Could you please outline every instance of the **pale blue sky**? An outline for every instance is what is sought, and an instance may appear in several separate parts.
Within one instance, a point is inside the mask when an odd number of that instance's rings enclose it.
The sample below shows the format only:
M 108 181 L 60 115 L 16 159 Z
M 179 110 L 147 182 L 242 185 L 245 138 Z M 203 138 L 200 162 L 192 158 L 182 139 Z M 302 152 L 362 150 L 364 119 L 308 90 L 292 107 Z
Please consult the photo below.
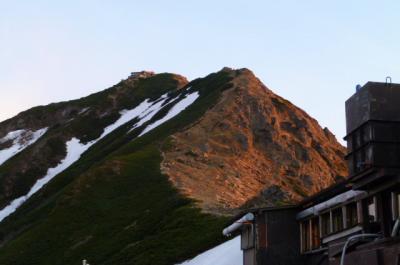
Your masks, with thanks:
M 302 108 L 319 121 L 322 126 L 327 126 L 340 138 L 345 135 L 344 101 L 352 94 L 357 83 L 364 84 L 367 80 L 384 81 L 387 75 L 392 76 L 394 82 L 400 82 L 400 1 L 350 1 L 224 1 L 171 0 L 167 1 L 96 1 L 92 0 L 46 1 L 8 1 L 0 0 L 0 121 L 8 118 L 29 107 L 80 97 L 108 87 L 127 77 L 131 71 L 148 70 L 179 73 L 191 79 L 219 70 L 224 66 L 250 68 L 272 90 Z

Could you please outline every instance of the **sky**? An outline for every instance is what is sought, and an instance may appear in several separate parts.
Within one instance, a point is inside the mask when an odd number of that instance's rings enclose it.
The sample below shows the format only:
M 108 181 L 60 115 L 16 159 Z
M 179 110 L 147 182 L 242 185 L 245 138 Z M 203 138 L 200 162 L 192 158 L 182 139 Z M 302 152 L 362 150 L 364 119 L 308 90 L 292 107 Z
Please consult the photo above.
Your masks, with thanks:
M 400 15 L 400 1 L 340 0 L 335 1 L 293 0 L 276 1 L 264 0 L 245 1 L 207 0 L 132 1 L 112 0 L 27 1 L 0 0 L 0 122 L 30 107 L 78 98 L 109 87 L 125 78 L 133 71 L 147 70 L 178 73 L 191 80 L 219 70 L 225 66 L 236 68 L 249 68 L 273 91 L 306 111 L 324 127 L 327 126 L 340 140 L 345 134 L 344 101 L 354 93 L 356 84 L 362 85 L 368 81 L 385 81 L 385 76 L 391 76 L 394 82 L 400 82 Z

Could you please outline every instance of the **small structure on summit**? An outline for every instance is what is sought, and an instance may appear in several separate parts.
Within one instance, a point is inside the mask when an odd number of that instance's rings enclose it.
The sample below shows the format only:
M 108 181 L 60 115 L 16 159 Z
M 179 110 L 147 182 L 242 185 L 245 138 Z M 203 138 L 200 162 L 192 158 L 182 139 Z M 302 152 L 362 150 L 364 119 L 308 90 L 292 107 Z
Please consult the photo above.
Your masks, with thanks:
M 347 134 L 344 138 L 347 142 L 347 159 L 350 173 L 346 180 L 330 187 L 296 205 L 280 207 L 255 209 L 224 230 L 224 234 L 240 233 L 244 265 L 282 264 L 289 265 L 310 265 L 363 264 L 367 265 L 400 264 L 400 238 L 399 234 L 400 224 L 400 84 L 368 82 L 346 101 L 346 116 Z
M 151 71 L 141 71 L 137 72 L 132 72 L 129 77 L 130 78 L 147 78 L 155 75 L 155 72 Z

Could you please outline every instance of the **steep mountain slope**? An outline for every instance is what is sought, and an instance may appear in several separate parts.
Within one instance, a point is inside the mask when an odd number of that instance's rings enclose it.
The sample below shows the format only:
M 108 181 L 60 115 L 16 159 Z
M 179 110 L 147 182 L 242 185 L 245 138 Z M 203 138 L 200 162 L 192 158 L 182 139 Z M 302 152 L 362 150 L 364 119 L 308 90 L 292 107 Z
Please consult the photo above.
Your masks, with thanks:
M 164 153 L 162 167 L 163 171 L 182 192 L 190 197 L 200 201 L 199 206 L 208 212 L 216 214 L 235 212 L 240 206 L 268 206 L 297 201 L 328 186 L 348 173 L 344 158 L 345 150 L 336 140 L 327 128 L 322 129 L 317 122 L 303 111 L 266 88 L 248 69 L 237 71 L 237 76 L 232 80 L 233 87 L 223 93 L 221 99 L 191 128 L 173 135 L 170 149 Z
M 237 207 L 245 207 L 267 203 L 282 203 L 299 198 L 307 192 L 315 191 L 332 181 L 345 170 L 341 154 L 342 150 L 331 135 L 303 112 L 264 88 L 248 70 L 226 69 L 189 83 L 181 76 L 170 74 L 136 73 L 113 87 L 85 98 L 32 109 L 0 124 L 0 155 L 4 154 L 4 161 L 0 166 L 0 216 L 3 220 L 0 224 L 0 264 L 80 264 L 84 258 L 93 264 L 174 264 L 188 259 L 223 240 L 220 235 L 229 218 L 220 214 L 232 214 Z M 231 197 L 224 194 L 234 191 L 231 185 L 237 185 L 241 197 L 229 204 Z M 275 174 L 257 172 L 258 161 L 268 164 L 262 170 L 269 168 Z M 325 175 L 318 179 L 316 174 L 302 177 L 308 169 L 315 173 L 318 168 Z M 200 196 L 199 188 L 206 193 L 219 193 L 208 200 Z M 247 166 L 253 161 L 249 170 L 244 163 L 235 165 L 232 160 L 247 160 Z M 236 183 L 229 180 L 236 169 L 238 174 Z M 225 182 L 214 172 L 226 174 Z M 311 183 L 309 190 L 302 190 L 304 183 Z M 247 149 L 243 136 L 236 136 L 240 132 L 247 137 Z M 250 192 L 244 196 L 247 181 Z M 275 199 L 276 193 L 282 193 L 284 197 Z M 262 191 L 271 196 L 256 196 Z M 232 150 L 225 147 L 231 142 Z M 271 125 L 273 117 L 277 126 Z
M 144 73 L 135 74 L 111 88 L 82 99 L 53 104 L 43 107 L 37 107 L 22 113 L 0 124 L 0 143 L 7 149 L 15 148 L 11 140 L 7 138 L 8 134 L 21 131 L 31 133 L 46 130 L 46 134 L 42 137 L 32 146 L 11 159 L 0 164 L 0 207 L 2 208 L 13 200 L 29 192 L 29 190 L 37 180 L 46 175 L 48 169 L 56 167 L 66 155 L 67 148 L 66 143 L 73 138 L 79 139 L 82 144 L 87 144 L 105 136 L 115 128 L 108 128 L 109 130 L 104 130 L 107 126 L 111 126 L 117 122 L 120 117 L 120 112 L 134 107 L 146 99 L 152 102 L 167 92 L 172 92 L 185 85 L 187 80 L 177 75 L 163 74 L 155 76 L 151 73 Z M 5 157 L 0 154 L 0 158 Z

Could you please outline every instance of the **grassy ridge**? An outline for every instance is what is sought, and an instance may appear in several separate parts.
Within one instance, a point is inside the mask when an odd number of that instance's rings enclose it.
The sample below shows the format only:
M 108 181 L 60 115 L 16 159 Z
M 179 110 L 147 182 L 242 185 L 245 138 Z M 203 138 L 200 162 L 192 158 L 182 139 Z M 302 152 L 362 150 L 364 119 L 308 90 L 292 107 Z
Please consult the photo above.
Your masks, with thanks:
M 28 128 L 29 124 L 41 127 L 49 127 L 47 133 L 37 142 L 10 159 L 0 166 L 0 207 L 5 207 L 10 201 L 26 194 L 37 180 L 37 178 L 46 174 L 48 168 L 56 166 L 66 153 L 65 142 L 72 137 L 78 138 L 84 143 L 98 138 L 102 133 L 104 128 L 113 123 L 120 117 L 119 112 L 124 109 L 130 109 L 147 99 L 154 100 L 166 92 L 175 93 L 181 85 L 174 74 L 164 73 L 144 79 L 123 81 L 110 88 L 79 99 L 32 108 L 7 121 L 0 123 L 0 128 L 9 123 L 24 129 Z M 86 115 L 79 115 L 79 111 L 88 108 Z M 19 120 L 24 120 L 28 124 L 17 125 Z M 29 165 L 25 161 L 30 161 Z
M 16 237 L 0 249 L 0 264 L 45 264 L 79 264 L 84 257 L 92 264 L 172 264 L 190 257 L 222 240 L 220 236 L 222 227 L 226 224 L 227 219 L 203 214 L 194 206 L 192 201 L 180 195 L 172 186 L 165 175 L 160 172 L 161 150 L 171 134 L 189 125 L 203 115 L 206 110 L 216 102 L 222 91 L 226 89 L 230 78 L 226 72 L 220 72 L 201 79 L 191 82 L 192 89 L 199 91 L 200 97 L 193 105 L 173 119 L 143 136 L 132 141 L 123 135 L 127 130 L 118 130 L 92 148 L 79 162 L 59 176 L 39 194 L 35 196 L 14 216 L 0 225 L 0 233 L 6 236 L 14 233 Z M 132 135 L 139 134 L 133 131 Z

